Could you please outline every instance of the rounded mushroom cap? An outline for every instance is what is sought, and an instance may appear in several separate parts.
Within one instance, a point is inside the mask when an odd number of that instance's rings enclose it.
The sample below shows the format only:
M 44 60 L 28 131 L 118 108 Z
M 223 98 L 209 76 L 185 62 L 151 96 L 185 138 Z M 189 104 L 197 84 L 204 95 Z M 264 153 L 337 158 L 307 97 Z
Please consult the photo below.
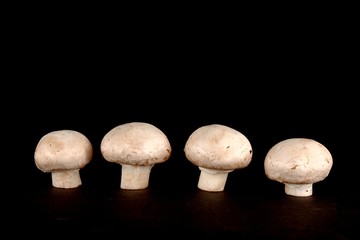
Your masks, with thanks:
M 160 163 L 165 161 L 170 157 L 172 149 L 169 141 L 166 135 L 159 129 L 152 124 L 141 122 L 132 122 L 119 125 L 109 131 L 103 138 L 101 142 L 101 151 L 104 158 L 108 161 L 120 164 L 135 165 L 152 165 L 156 163 Z
M 278 143 L 271 148 L 266 155 L 264 163 L 265 173 L 269 179 L 284 183 L 303 184 L 308 184 L 320 181 L 327 177 L 333 164 L 332 156 L 327 148 L 315 140 L 304 138 L 293 138 L 284 140 Z
M 92 145 L 88 138 L 81 133 L 73 130 L 59 130 L 50 132 L 43 136 L 39 141 L 36 147 L 34 157 L 37 168 L 45 172 L 49 172 L 59 170 L 74 170 L 83 168 L 87 164 L 91 161 L 93 154 L 93 150 Z
M 231 170 L 247 167 L 252 158 L 252 147 L 248 139 L 240 132 L 230 127 L 218 124 L 213 124 L 209 125 L 203 126 L 194 131 L 189 137 L 185 145 L 184 151 L 187 159 L 197 166 L 209 169 L 226 170 Z

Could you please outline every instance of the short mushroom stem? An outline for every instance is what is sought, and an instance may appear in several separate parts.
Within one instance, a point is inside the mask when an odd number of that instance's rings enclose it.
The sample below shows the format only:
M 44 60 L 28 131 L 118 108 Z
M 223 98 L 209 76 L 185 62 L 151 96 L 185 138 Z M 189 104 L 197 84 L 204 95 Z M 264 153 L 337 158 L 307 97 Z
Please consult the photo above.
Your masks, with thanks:
M 79 169 L 75 169 L 77 170 L 59 170 L 53 171 L 51 172 L 52 180 L 52 184 L 54 187 L 61 188 L 75 188 L 81 185 L 82 185 L 82 181 L 81 181 Z
M 292 196 L 304 197 L 311 196 L 312 194 L 312 192 L 313 184 L 295 184 L 285 183 L 285 193 Z
M 128 189 L 133 190 L 140 189 L 144 189 L 148 187 L 150 174 L 151 170 L 154 165 L 130 165 L 122 164 L 122 171 L 120 187 L 122 189 Z
M 227 180 L 228 174 L 228 173 L 232 171 L 233 170 L 217 170 L 200 167 L 199 166 L 200 171 L 201 171 L 198 183 L 198 188 L 206 191 L 215 192 L 223 191 Z

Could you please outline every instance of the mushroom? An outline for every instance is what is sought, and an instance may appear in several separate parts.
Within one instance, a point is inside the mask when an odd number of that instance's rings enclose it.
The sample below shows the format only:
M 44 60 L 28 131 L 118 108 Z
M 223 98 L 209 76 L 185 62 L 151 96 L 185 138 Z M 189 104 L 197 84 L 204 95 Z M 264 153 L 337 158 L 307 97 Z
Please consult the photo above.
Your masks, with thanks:
M 228 174 L 234 170 L 247 167 L 251 161 L 253 152 L 252 147 L 248 139 L 240 132 L 227 126 L 219 124 L 212 124 L 203 126 L 197 129 L 191 134 L 186 142 L 184 150 L 187 159 L 200 168 L 200 174 L 198 182 L 198 188 L 210 192 L 216 192 L 223 191 L 227 180 Z
M 323 180 L 327 177 L 332 167 L 333 163 L 332 155 L 326 147 L 320 143 L 312 139 L 304 138 L 291 138 L 279 142 L 270 149 L 266 155 L 264 163 L 265 173 L 269 179 L 283 183 L 285 186 L 285 193 L 292 196 L 304 197 L 313 195 L 313 184 Z
M 71 130 L 59 130 L 57 131 L 53 131 L 48 133 L 41 138 L 38 143 L 35 150 L 34 157 L 37 168 L 44 172 L 51 172 L 52 182 L 52 186 L 59 188 L 75 188 L 82 185 L 80 174 L 80 170 L 91 161 L 93 154 L 92 144 L 85 135 L 77 131 Z
M 105 160 L 121 165 L 121 170 L 120 189 L 144 189 L 148 187 L 151 169 L 156 164 L 164 162 L 169 159 L 172 149 L 169 141 L 167 137 L 160 129 L 149 123 L 141 122 L 131 122 L 119 125 L 110 130 L 103 138 L 101 142 L 101 152 Z

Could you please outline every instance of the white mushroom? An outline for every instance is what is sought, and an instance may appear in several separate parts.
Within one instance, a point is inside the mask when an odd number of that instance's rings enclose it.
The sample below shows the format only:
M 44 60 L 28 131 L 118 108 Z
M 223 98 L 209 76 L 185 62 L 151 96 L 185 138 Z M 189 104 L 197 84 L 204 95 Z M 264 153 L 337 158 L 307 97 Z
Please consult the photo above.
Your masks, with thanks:
M 198 188 L 206 191 L 215 192 L 223 191 L 228 177 L 228 173 L 234 170 L 247 167 L 251 161 L 253 152 L 252 147 L 248 139 L 240 132 L 230 127 L 218 124 L 211 124 L 196 129 L 189 137 L 185 145 L 184 151 L 187 159 L 200 168 L 200 174 L 198 182 Z
M 294 196 L 311 196 L 313 193 L 313 183 L 321 181 L 327 177 L 332 167 L 333 161 L 332 156 L 328 149 L 320 143 L 312 139 L 302 138 L 291 138 L 282 141 L 274 145 L 268 152 L 265 158 L 264 165 L 266 175 L 269 179 L 284 183 L 285 187 L 285 193 Z
M 38 143 L 35 150 L 34 156 L 36 167 L 44 172 L 51 172 L 53 186 L 59 188 L 75 188 L 83 184 L 80 177 L 80 170 L 91 161 L 93 154 L 93 150 L 92 145 L 86 136 L 74 130 L 59 130 L 57 131 L 53 131 L 48 133 L 41 138 Z
M 151 169 L 156 164 L 164 162 L 169 159 L 172 149 L 169 141 L 166 135 L 159 129 L 152 124 L 141 122 L 131 122 L 129 123 L 121 124 L 110 130 L 103 138 L 101 142 L 101 151 L 103 156 L 107 161 L 119 164 L 121 165 L 121 179 L 120 188 L 125 189 L 144 189 L 148 187 Z

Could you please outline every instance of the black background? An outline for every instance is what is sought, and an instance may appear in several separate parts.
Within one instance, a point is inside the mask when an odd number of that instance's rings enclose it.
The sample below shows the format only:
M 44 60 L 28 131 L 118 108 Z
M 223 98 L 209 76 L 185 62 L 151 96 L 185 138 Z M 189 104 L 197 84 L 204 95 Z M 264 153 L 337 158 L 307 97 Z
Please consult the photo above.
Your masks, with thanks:
M 335 21 L 307 24 L 302 21 L 279 25 L 280 21 L 262 21 L 239 37 L 239 30 L 215 24 L 200 24 L 184 29 L 181 22 L 155 29 L 150 23 L 140 22 L 135 29 L 113 28 L 98 24 L 64 24 L 61 20 L 48 23 L 33 16 L 32 21 L 21 21 L 10 42 L 15 46 L 7 61 L 11 75 L 3 96 L 4 128 L 10 146 L 6 146 L 4 162 L 10 163 L 4 172 L 4 210 L 6 222 L 5 228 L 14 236 L 35 236 L 52 233 L 58 236 L 115 236 L 119 238 L 125 234 L 162 236 L 166 237 L 195 235 L 233 237 L 248 239 L 270 238 L 281 239 L 356 239 L 360 225 L 358 186 L 358 93 L 353 74 L 354 64 L 350 59 L 352 34 Z M 100 143 L 103 136 L 116 125 L 133 121 L 148 122 L 158 127 L 167 135 L 172 146 L 172 154 L 169 160 L 153 167 L 148 188 L 139 192 L 119 189 L 121 167 L 107 162 L 101 156 Z M 210 193 L 197 189 L 199 170 L 186 159 L 183 150 L 187 138 L 198 127 L 212 123 L 224 124 L 242 132 L 251 142 L 253 149 L 253 159 L 247 168 L 230 172 L 224 192 Z M 327 147 L 333 155 L 334 164 L 328 178 L 314 185 L 314 196 L 303 198 L 285 196 L 283 184 L 271 181 L 264 176 L 263 161 L 268 150 L 279 141 L 294 137 L 307 137 L 318 141 Z M 86 135 L 93 144 L 94 154 L 92 161 L 80 172 L 83 184 L 77 189 L 57 189 L 52 187 L 50 174 L 42 172 L 36 168 L 33 157 L 36 144 L 42 136 L 51 131 L 61 129 L 76 130 Z

